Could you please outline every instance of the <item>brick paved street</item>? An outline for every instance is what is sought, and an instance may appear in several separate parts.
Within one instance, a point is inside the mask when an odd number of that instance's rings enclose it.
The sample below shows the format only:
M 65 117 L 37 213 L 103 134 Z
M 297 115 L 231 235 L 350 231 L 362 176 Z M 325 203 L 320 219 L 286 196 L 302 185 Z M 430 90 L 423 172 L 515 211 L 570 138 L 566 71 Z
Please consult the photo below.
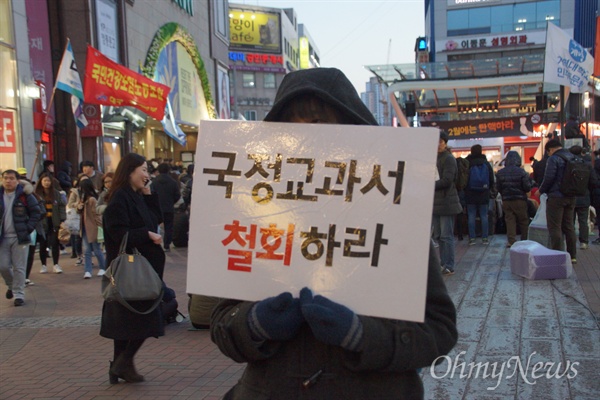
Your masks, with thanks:
M 423 369 L 427 399 L 598 399 L 600 395 L 600 331 L 585 306 L 559 293 L 559 289 L 593 308 L 600 318 L 599 284 L 600 246 L 590 246 L 589 250 L 579 251 L 576 272 L 570 279 L 554 281 L 528 281 L 511 274 L 505 235 L 496 235 L 488 246 L 467 246 L 466 241 L 457 242 L 457 273 L 445 279 L 458 311 L 459 343 L 448 357 L 451 362 L 438 365 L 432 374 L 429 368 Z M 145 383 L 108 385 L 108 360 L 112 358 L 112 341 L 98 336 L 101 305 L 100 278 L 83 280 L 83 269 L 66 255 L 62 260 L 63 274 L 39 274 L 39 258 L 35 262 L 31 277 L 36 286 L 26 288 L 26 306 L 14 308 L 11 301 L 0 298 L 0 399 L 219 399 L 238 379 L 245 367 L 224 357 L 212 343 L 208 331 L 192 331 L 188 320 L 166 326 L 166 336 L 159 339 L 148 339 L 136 357 L 138 369 L 147 379 Z M 177 293 L 181 312 L 187 315 L 185 289 L 187 249 L 174 249 L 167 257 L 165 280 Z M 477 375 L 477 367 L 469 369 L 472 361 L 482 363 Z M 515 370 L 518 358 L 523 366 L 523 373 Z M 544 362 L 539 370 L 532 372 L 534 364 Z M 487 378 L 483 378 L 484 366 L 488 366 Z M 575 376 L 569 379 L 564 372 Z

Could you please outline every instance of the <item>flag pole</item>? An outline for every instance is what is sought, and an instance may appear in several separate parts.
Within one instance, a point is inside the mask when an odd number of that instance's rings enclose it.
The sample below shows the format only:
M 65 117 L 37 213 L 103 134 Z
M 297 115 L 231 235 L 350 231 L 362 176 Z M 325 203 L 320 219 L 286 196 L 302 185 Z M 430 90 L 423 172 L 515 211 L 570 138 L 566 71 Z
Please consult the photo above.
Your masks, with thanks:
M 42 131 L 41 134 L 43 134 L 45 130 L 48 119 L 49 114 L 50 114 L 54 99 L 57 83 L 57 79 L 55 79 L 54 84 L 49 102 L 42 127 Z M 36 152 L 33 165 L 31 169 L 30 176 L 29 180 L 33 181 L 34 174 L 41 151 L 42 142 L 40 136 L 40 140 L 36 147 Z M 67 48 L 71 39 L 67 38 L 67 43 L 64 48 L 63 55 Z M 62 63 L 62 57 L 61 59 L 61 65 Z M 60 64 L 59 69 L 60 71 Z

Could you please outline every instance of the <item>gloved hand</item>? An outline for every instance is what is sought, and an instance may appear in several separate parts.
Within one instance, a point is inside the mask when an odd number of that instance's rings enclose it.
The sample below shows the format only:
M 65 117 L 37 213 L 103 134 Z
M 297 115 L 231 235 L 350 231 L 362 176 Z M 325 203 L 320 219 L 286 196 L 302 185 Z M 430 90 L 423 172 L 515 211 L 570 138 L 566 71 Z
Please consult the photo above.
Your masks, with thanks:
M 303 316 L 317 339 L 327 344 L 341 347 L 351 351 L 357 351 L 362 340 L 363 331 L 362 324 L 356 314 L 345 306 L 334 302 L 320 295 L 313 296 L 311 290 L 305 287 L 300 291 L 300 303 Z
M 294 299 L 288 291 L 275 297 L 271 297 L 263 300 L 253 306 L 248 316 L 248 323 L 252 336 L 256 340 L 264 340 L 285 341 L 290 340 L 295 337 L 300 327 L 304 321 L 300 308 L 299 299 Z

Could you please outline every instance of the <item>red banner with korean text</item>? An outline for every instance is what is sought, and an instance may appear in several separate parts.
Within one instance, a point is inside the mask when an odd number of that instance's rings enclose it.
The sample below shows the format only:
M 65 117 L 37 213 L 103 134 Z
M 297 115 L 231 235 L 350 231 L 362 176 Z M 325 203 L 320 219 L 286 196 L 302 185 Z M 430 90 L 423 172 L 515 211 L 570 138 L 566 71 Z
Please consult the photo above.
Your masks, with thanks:
M 84 101 L 89 104 L 97 104 L 115 106 L 132 106 L 141 110 L 159 121 L 163 119 L 168 94 L 171 90 L 168 86 L 155 82 L 148 78 L 114 62 L 94 48 L 88 45 L 84 87 Z

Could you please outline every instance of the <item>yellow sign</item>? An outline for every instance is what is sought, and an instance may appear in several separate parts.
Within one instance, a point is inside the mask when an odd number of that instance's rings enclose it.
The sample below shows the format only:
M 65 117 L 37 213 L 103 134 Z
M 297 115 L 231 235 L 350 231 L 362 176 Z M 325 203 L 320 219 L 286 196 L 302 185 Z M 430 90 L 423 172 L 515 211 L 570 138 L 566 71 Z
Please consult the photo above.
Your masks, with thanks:
M 310 58 L 309 45 L 308 38 L 304 37 L 301 37 L 299 41 L 300 65 L 300 69 L 306 69 L 310 68 L 310 61 L 309 56 Z
M 246 11 L 230 8 L 230 49 L 236 49 L 277 53 L 281 52 L 280 15 L 276 13 L 250 11 Z

